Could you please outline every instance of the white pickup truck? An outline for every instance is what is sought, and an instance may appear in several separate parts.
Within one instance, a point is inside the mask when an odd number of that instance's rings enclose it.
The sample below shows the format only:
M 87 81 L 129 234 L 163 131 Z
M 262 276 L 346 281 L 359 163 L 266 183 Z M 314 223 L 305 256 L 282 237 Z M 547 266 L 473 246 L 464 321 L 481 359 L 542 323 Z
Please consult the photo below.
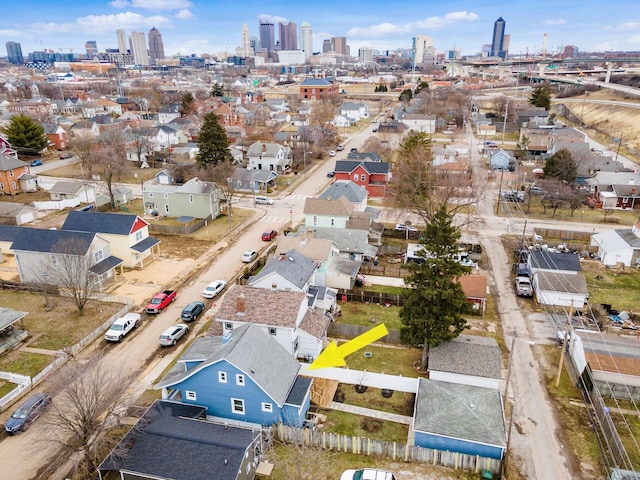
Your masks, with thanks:
M 120 342 L 129 332 L 137 327 L 140 321 L 141 317 L 138 313 L 129 312 L 122 317 L 115 320 L 105 335 L 105 340 L 112 342 Z
M 531 283 L 529 277 L 523 276 L 517 276 L 515 282 L 516 292 L 518 296 L 522 296 L 531 297 L 533 296 L 533 288 Z

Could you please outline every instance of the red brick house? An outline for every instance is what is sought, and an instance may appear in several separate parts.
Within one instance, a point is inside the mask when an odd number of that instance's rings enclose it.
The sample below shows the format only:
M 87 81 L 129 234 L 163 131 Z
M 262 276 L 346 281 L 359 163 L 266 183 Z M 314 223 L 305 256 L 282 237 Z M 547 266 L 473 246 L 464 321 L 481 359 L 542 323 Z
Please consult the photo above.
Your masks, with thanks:
M 66 150 L 69 146 L 68 135 L 64 128 L 59 125 L 51 124 L 43 124 L 45 134 L 49 142 L 49 146 L 57 150 Z
M 307 78 L 300 84 L 299 91 L 299 96 L 301 100 L 310 100 L 314 101 L 319 100 L 323 100 L 334 95 L 338 95 L 339 91 L 338 84 L 331 78 Z
M 349 180 L 363 187 L 367 190 L 369 197 L 385 197 L 391 174 L 389 170 L 389 163 L 385 162 L 372 162 L 344 160 L 337 160 L 335 168 L 335 176 L 336 180 Z
M 21 191 L 20 181 L 18 180 L 21 175 L 30 173 L 28 164 L 12 156 L 7 156 L 1 153 L 0 154 L 0 194 L 9 195 L 15 195 Z

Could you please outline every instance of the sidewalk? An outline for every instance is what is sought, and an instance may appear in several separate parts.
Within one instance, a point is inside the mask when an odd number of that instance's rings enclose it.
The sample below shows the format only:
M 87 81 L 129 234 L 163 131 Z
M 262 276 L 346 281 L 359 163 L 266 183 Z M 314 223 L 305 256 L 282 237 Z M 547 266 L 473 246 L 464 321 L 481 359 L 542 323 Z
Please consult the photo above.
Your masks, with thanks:
M 338 402 L 332 402 L 330 408 L 334 410 L 370 417 L 401 424 L 410 425 L 412 421 L 412 417 L 375 410 L 351 405 Z

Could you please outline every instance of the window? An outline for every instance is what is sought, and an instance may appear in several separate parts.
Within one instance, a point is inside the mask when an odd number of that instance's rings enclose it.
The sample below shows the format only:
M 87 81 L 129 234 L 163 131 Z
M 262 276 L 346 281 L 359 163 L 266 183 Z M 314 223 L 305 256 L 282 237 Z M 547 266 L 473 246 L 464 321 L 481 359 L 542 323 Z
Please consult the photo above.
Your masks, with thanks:
M 233 329 L 233 325 L 232 322 L 225 322 L 224 325 L 225 330 L 231 330 Z
M 315 214 L 313 217 L 313 225 L 317 225 L 318 221 L 318 218 Z
M 99 251 L 94 252 L 94 263 L 97 263 L 103 260 L 104 258 L 104 253 L 102 249 L 98 250 Z
M 138 230 L 140 231 L 135 232 L 135 241 L 138 242 L 142 240 L 143 234 L 142 230 Z
M 152 192 L 148 192 L 148 197 L 150 198 L 154 198 L 154 193 Z
M 358 178 L 358 174 L 354 174 L 353 177 L 353 181 L 356 182 L 357 182 Z
M 297 337 L 296 338 L 293 345 L 293 350 L 294 354 L 298 351 L 299 343 L 299 341 Z
M 276 328 L 274 327 L 269 327 L 268 329 L 268 333 L 275 336 L 277 333 Z
M 17 188 L 17 184 L 14 180 L 12 183 L 12 187 L 15 191 Z
M 0 184 L 0 190 L 4 190 L 4 185 L 1 181 Z
M 362 182 L 366 181 L 366 176 L 365 174 L 361 174 L 361 178 L 360 176 Z
M 168 194 L 166 193 L 163 194 L 164 199 L 168 199 Z
M 189 203 L 193 203 L 193 195 L 191 194 L 189 194 Z
M 626 203 L 625 204 L 629 202 L 629 198 L 627 197 L 623 197 L 622 199 L 622 203 Z
M 169 204 L 165 204 L 164 207 L 165 213 L 169 213 Z
M 244 400 L 240 399 L 232 398 L 231 399 L 232 412 L 238 414 L 244 415 L 245 413 L 245 409 Z
M 187 400 L 197 401 L 197 396 L 196 392 L 187 390 L 186 392 L 185 390 L 185 395 Z
M 13 170 L 9 170 L 8 172 L 10 177 L 13 177 L 14 175 L 14 174 Z
M 53 266 L 57 266 L 58 265 L 57 261 L 57 257 L 54 255 L 52 256 L 51 257 L 51 262 Z
M 330 222 L 331 226 L 335 226 L 335 222 L 333 218 L 331 218 Z
M 245 376 L 242 374 L 236 374 L 236 384 L 240 386 L 244 386 L 245 384 Z
M 218 374 L 219 383 L 227 383 L 227 376 L 226 372 L 219 371 Z
M 273 405 L 270 403 L 261 402 L 261 407 L 262 411 L 272 413 L 273 411 Z

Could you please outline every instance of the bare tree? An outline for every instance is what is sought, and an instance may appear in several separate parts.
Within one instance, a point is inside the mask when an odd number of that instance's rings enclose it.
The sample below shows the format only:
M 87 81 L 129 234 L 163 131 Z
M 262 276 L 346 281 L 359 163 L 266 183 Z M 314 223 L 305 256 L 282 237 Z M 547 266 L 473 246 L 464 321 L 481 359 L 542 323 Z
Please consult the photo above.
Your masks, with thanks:
M 216 183 L 220 191 L 220 194 L 227 205 L 227 214 L 230 220 L 232 213 L 232 200 L 235 192 L 229 180 L 233 174 L 235 167 L 229 159 L 225 161 L 219 162 L 215 165 L 211 165 L 204 168 L 206 178 Z
M 131 137 L 132 141 L 132 146 L 135 152 L 139 166 L 143 161 L 144 156 L 145 160 L 152 150 L 152 145 L 149 139 L 149 132 L 145 129 L 135 129 L 130 132 Z
M 115 209 L 115 200 L 113 190 L 113 186 L 114 180 L 119 179 L 122 174 L 129 169 L 129 163 L 126 157 L 126 148 L 127 138 L 125 132 L 118 130 L 106 130 L 98 139 L 98 144 L 94 146 L 94 168 L 101 174 L 102 178 L 105 182 L 110 198 L 111 209 Z
M 105 451 L 115 446 L 117 440 L 106 435 L 107 431 L 119 422 L 117 412 L 126 402 L 125 394 L 132 380 L 132 375 L 122 367 L 115 367 L 107 363 L 105 359 L 98 355 L 83 363 L 73 360 L 63 367 L 53 379 L 55 391 L 59 391 L 52 403 L 51 411 L 43 421 L 48 425 L 47 434 L 40 440 L 46 444 L 53 444 L 62 449 L 62 454 L 57 457 L 57 463 L 50 466 L 53 471 L 64 465 L 82 478 L 94 478 L 96 468 L 103 459 Z

